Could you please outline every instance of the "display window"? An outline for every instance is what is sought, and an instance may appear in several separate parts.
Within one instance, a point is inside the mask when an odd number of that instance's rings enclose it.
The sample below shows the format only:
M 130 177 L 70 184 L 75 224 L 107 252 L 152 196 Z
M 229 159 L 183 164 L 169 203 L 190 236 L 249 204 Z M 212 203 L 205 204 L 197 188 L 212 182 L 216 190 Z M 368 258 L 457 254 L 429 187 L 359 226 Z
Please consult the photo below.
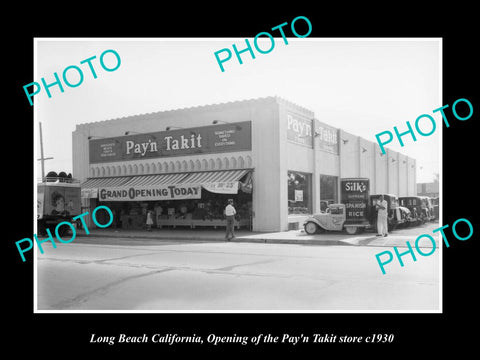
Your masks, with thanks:
M 288 214 L 312 214 L 312 185 L 311 187 L 312 179 L 312 175 L 308 173 L 304 173 L 292 171 L 288 171 Z
M 152 201 L 101 202 L 101 204 L 108 206 L 114 215 L 114 220 L 111 226 L 126 229 L 140 229 L 145 227 L 147 214 L 148 211 L 153 211 L 153 226 L 159 228 L 171 226 L 175 227 L 180 226 L 194 227 L 201 226 L 220 226 L 224 225 L 225 218 L 223 213 L 229 199 L 233 199 L 235 208 L 237 212 L 236 217 L 237 225 L 249 228 L 251 228 L 252 214 L 252 192 L 242 187 L 237 194 L 226 194 L 214 193 L 204 189 L 202 191 L 202 195 L 200 199 Z
M 321 173 L 320 178 L 320 199 L 321 211 L 325 211 L 328 206 L 333 203 L 338 203 L 338 176 L 322 175 Z

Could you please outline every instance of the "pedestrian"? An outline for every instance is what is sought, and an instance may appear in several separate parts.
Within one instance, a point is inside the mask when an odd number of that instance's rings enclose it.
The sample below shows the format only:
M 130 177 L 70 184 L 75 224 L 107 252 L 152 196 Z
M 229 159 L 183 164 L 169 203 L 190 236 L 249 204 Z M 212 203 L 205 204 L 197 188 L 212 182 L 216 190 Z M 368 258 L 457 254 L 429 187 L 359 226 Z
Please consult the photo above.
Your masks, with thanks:
M 388 236 L 388 204 L 383 195 L 380 195 L 380 197 L 377 203 L 376 207 L 378 211 L 377 216 L 377 236 L 384 236 L 384 237 Z
M 233 199 L 228 199 L 228 203 L 226 207 L 225 206 L 224 214 L 226 217 L 226 232 L 225 239 L 228 241 L 235 237 L 234 232 L 234 223 L 235 219 L 236 211 L 233 205 Z
M 148 212 L 147 210 L 147 214 L 146 225 L 147 231 L 151 231 L 151 230 L 153 223 L 153 212 L 149 210 Z

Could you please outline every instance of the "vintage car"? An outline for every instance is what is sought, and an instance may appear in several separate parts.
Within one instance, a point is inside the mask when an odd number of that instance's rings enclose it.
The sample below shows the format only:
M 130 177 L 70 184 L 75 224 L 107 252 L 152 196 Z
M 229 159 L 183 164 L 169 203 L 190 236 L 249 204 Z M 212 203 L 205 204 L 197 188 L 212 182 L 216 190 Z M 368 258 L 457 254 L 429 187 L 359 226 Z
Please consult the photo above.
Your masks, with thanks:
M 356 234 L 362 232 L 365 228 L 369 226 L 369 222 L 350 223 L 346 223 L 346 209 L 345 204 L 330 204 L 326 211 L 321 213 L 315 214 L 306 219 L 303 225 L 306 233 L 310 235 L 325 231 L 341 231 L 345 230 L 350 235 Z
M 400 206 L 406 207 L 410 210 L 411 214 L 412 223 L 416 225 L 420 224 L 424 224 L 426 221 L 431 220 L 430 211 L 427 207 L 426 201 L 421 198 L 423 197 L 417 196 L 411 196 L 407 197 L 399 197 Z
M 425 208 L 425 214 L 427 221 L 430 221 L 435 219 L 435 212 L 433 204 L 431 198 L 426 196 L 420 196 L 420 197 Z
M 431 199 L 434 211 L 434 213 L 435 219 L 439 219 L 439 198 L 437 197 Z
M 411 217 L 411 213 L 409 209 L 405 207 L 401 206 L 398 207 L 401 217 L 403 221 L 403 222 L 401 225 L 401 227 L 408 227 L 413 223 L 413 219 Z

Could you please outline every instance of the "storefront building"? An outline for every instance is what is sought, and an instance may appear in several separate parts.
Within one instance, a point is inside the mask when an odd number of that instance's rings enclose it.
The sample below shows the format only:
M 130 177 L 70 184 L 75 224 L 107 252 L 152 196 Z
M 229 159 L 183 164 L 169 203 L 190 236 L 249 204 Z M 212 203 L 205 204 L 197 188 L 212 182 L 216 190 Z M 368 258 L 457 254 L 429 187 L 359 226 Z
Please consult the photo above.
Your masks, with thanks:
M 416 164 L 414 159 L 390 150 L 383 156 L 377 144 L 319 121 L 312 111 L 278 97 L 264 98 L 151 113 L 79 125 L 73 133 L 73 176 L 82 181 L 82 205 L 85 212 L 101 204 L 109 206 L 116 215 L 115 226 L 126 228 L 143 226 L 147 211 L 153 211 L 156 226 L 224 226 L 223 210 L 229 197 L 234 200 L 239 216 L 238 225 L 256 231 L 281 231 L 298 228 L 308 214 L 318 212 L 328 204 L 339 201 L 340 179 L 346 177 L 370 178 L 371 193 L 389 193 L 401 196 L 416 195 Z

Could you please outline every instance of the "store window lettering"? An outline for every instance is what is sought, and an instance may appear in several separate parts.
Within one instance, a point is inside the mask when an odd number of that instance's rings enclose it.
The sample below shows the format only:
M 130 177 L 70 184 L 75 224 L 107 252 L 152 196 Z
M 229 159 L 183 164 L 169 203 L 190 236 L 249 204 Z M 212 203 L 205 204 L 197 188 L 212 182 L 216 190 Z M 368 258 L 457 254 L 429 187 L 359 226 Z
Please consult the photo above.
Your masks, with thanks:
M 255 37 L 253 41 L 254 48 L 261 54 L 268 54 L 275 48 L 275 41 L 272 35 L 268 32 L 260 32 Z M 299 16 L 294 18 L 290 26 L 292 33 L 298 38 L 304 38 L 310 35 L 312 31 L 312 25 L 309 19 L 304 16 Z M 232 58 L 232 51 L 228 48 L 224 48 L 214 52 L 214 54 L 217 62 L 222 72 L 226 72 L 223 64 Z M 248 39 L 245 38 L 246 48 L 239 50 L 236 44 L 232 44 L 233 50 L 240 65 L 242 65 L 243 61 L 241 57 L 241 54 L 248 52 L 252 59 L 256 59 L 254 51 Z M 283 29 L 289 23 L 285 22 L 270 29 L 272 30 L 278 30 L 283 38 L 285 45 L 289 45 Z M 308 31 L 304 34 L 299 34 L 295 25 L 295 23 L 301 19 L 308 27 Z M 270 44 L 268 49 L 259 47 L 258 40 L 261 36 L 265 36 L 269 38 Z M 222 57 L 218 56 L 222 53 Z
M 414 124 L 416 132 L 423 137 L 427 137 L 433 134 L 436 130 L 436 125 L 435 120 L 430 114 L 423 114 L 418 116 Z M 460 98 L 453 103 L 452 108 L 452 112 L 456 119 L 463 121 L 470 119 L 473 114 L 473 105 L 468 99 Z M 386 153 L 384 145 L 391 143 L 394 139 L 393 132 L 386 130 L 375 135 L 377 141 L 380 147 L 382 154 Z M 400 146 L 404 146 L 403 136 L 410 135 L 415 143 L 417 140 L 414 130 L 408 120 L 406 126 L 408 130 L 399 133 L 397 126 L 392 127 L 400 145 Z M 444 111 L 444 110 L 450 106 L 448 104 L 434 110 L 433 113 L 440 112 L 447 128 L 451 126 Z M 466 104 L 468 107 L 468 114 L 464 116 L 465 109 L 465 105 L 462 105 L 462 116 L 458 114 L 457 106 L 460 104 Z M 427 119 L 429 120 L 422 120 Z
M 109 226 L 113 223 L 114 217 L 112 212 L 106 205 L 100 205 L 93 210 L 91 216 L 94 224 L 100 228 L 105 228 Z M 63 243 L 69 243 L 73 242 L 76 236 L 76 230 L 74 225 L 66 220 L 56 225 L 54 232 L 56 239 Z M 29 238 L 24 238 L 15 243 L 23 262 L 27 261 L 23 254 L 33 249 L 33 241 Z M 57 247 L 51 232 L 47 227 L 46 231 L 49 237 L 39 240 L 37 234 L 32 235 L 42 255 L 44 251 L 42 247 L 43 242 L 51 241 L 53 248 L 57 248 Z M 108 213 L 110 220 L 105 224 L 99 223 L 96 214 L 99 209 L 104 209 Z M 84 229 L 86 234 L 90 234 L 90 232 L 85 221 L 84 217 L 90 213 L 86 212 L 72 218 L 74 220 L 80 220 Z M 70 227 L 72 234 L 71 238 L 67 240 L 63 239 L 60 234 L 65 232 L 60 229 L 66 226 Z M 27 247 L 22 248 L 21 244 L 28 243 Z
M 75 65 L 69 65 L 63 70 L 62 75 L 63 82 L 69 87 L 74 88 L 80 86 L 84 80 L 84 74 L 81 68 Z M 116 71 L 121 66 L 121 58 L 117 51 L 110 49 L 103 51 L 99 58 L 100 65 L 102 69 L 108 72 Z M 52 74 L 55 80 L 47 84 L 47 82 L 52 80 L 45 80 L 45 76 L 40 79 L 48 98 L 52 97 L 50 89 L 57 85 L 61 93 L 65 91 L 60 78 L 56 71 Z M 41 93 L 42 85 L 39 83 L 35 81 L 23 86 L 24 91 L 31 106 L 33 106 L 32 97 Z M 98 76 L 93 63 L 97 56 L 92 56 L 79 62 L 82 65 L 87 64 L 93 78 L 97 80 Z M 105 58 L 107 54 L 111 54 L 116 58 L 112 63 L 113 58 L 109 55 L 107 61 Z M 28 88 L 33 86 L 33 92 L 29 92 Z
M 432 255 L 435 251 L 437 246 L 434 238 L 428 234 L 423 234 L 418 236 L 414 245 L 416 252 L 421 256 L 426 257 Z M 460 218 L 453 223 L 451 229 L 454 236 L 457 240 L 464 241 L 470 239 L 473 234 L 473 226 L 469 220 L 465 218 Z M 393 253 L 390 251 L 384 251 L 375 255 L 378 264 L 384 276 L 386 273 L 384 265 L 391 263 L 394 259 Z M 414 250 L 409 241 L 406 241 L 406 243 L 408 250 L 401 252 L 400 253 L 397 247 L 392 247 L 401 267 L 404 266 L 403 256 L 410 254 L 414 262 L 417 261 Z M 450 226 L 448 224 L 431 231 L 434 233 L 440 232 L 440 233 L 447 248 L 449 248 L 450 244 L 444 231 L 444 230 Z M 432 245 L 431 250 L 423 252 L 419 244 L 420 240 L 425 238 L 428 238 Z M 464 236 L 463 235 L 465 231 L 465 226 L 463 226 L 462 235 L 458 234 L 457 227 L 458 223 L 465 223 L 468 227 L 468 235 Z

